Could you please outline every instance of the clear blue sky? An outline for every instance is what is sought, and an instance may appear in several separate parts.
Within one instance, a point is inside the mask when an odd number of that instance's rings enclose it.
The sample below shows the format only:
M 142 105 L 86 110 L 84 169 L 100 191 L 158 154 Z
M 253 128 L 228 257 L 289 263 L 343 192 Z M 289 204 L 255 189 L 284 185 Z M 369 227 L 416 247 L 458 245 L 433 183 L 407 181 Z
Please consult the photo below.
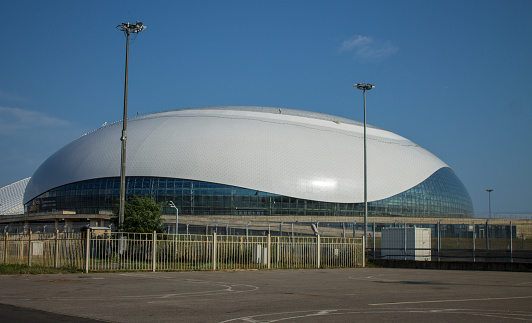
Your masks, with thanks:
M 147 27 L 130 45 L 129 116 L 181 108 L 227 105 L 256 105 L 312 110 L 362 121 L 362 92 L 352 88 L 354 83 L 367 82 L 377 86 L 367 94 L 368 123 L 393 131 L 428 149 L 452 167 L 472 195 L 476 213 L 488 212 L 488 188 L 492 188 L 492 212 L 532 212 L 532 1 L 308 1 L 1 1 L 0 120 L 0 187 L 30 176 L 43 161 L 58 149 L 83 134 L 122 117 L 126 37 L 114 28 L 122 22 L 141 20 Z

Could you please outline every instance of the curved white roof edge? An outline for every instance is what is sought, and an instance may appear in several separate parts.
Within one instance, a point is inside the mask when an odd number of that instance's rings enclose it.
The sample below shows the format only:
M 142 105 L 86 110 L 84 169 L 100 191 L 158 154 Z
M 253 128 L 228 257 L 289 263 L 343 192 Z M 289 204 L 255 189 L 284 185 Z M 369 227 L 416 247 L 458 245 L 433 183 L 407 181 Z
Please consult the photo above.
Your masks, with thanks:
M 317 113 L 291 109 L 260 107 L 212 107 L 166 111 L 128 119 L 127 159 L 126 176 L 146 176 L 180 178 L 219 183 L 304 199 L 332 202 L 351 203 L 363 201 L 363 124 L 353 120 Z M 120 140 L 122 125 L 119 121 L 83 136 L 63 147 L 42 164 L 29 182 L 24 199 L 24 203 L 53 188 L 70 183 L 95 178 L 120 176 Z M 386 130 L 368 126 L 368 201 L 380 200 L 397 194 L 415 186 L 439 169 L 448 166 L 434 155 L 405 138 Z
M 25 190 L 30 178 L 30 177 L 24 179 L 0 188 L 0 215 L 15 215 L 24 213 L 24 208 L 23 199 Z

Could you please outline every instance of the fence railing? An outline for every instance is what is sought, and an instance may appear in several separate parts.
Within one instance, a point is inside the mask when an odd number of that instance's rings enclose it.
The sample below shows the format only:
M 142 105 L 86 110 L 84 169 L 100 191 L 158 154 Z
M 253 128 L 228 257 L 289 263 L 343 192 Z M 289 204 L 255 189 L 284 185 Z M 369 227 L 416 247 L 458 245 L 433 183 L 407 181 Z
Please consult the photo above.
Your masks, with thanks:
M 385 248 L 375 247 L 374 249 L 370 243 L 367 253 L 369 258 L 376 259 L 385 259 L 408 260 L 448 262 L 450 261 L 469 262 L 498 262 L 521 263 L 532 263 L 532 250 L 491 249 L 486 250 L 482 248 L 476 249 L 467 249 L 463 248 L 459 249 L 453 248 L 446 249 L 437 247 L 433 248 Z
M 0 250 L 0 255 L 1 263 L 6 264 L 17 264 L 38 265 L 46 267 L 71 267 L 82 268 L 85 252 L 83 244 L 82 233 L 57 233 L 21 234 L 5 234 L 1 235 Z
M 373 233 L 369 235 L 367 242 L 367 251 L 368 257 L 376 259 L 417 260 L 430 261 L 454 261 L 477 262 L 515 262 L 532 263 L 532 239 L 525 239 L 525 234 L 517 235 L 515 230 L 508 229 L 508 235 L 487 235 L 488 230 L 481 232 L 483 237 L 478 237 L 478 229 L 477 225 L 472 225 L 469 235 L 465 235 L 450 237 L 444 237 L 438 225 L 434 230 L 435 232 L 429 238 L 426 245 L 419 247 L 416 245 L 415 238 L 410 240 L 406 239 L 406 228 L 411 229 L 413 228 L 404 225 L 399 230 L 405 229 L 405 238 L 391 246 L 383 244 L 383 235 L 384 229 L 380 232 L 373 230 Z
M 83 233 L 9 234 L 4 234 L 0 244 L 1 264 L 17 264 L 38 265 L 50 267 L 74 267 L 86 271 L 175 271 L 249 269 L 316 268 L 364 267 L 365 261 L 363 239 L 319 237 L 285 237 L 255 236 L 207 235 L 113 233 L 96 233 L 89 230 Z

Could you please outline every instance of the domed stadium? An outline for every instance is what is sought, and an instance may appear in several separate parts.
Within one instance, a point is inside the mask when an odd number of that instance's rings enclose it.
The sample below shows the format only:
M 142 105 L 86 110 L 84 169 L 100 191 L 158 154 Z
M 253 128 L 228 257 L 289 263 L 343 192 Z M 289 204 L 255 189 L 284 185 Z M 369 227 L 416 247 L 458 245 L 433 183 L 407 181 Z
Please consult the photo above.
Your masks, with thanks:
M 313 112 L 283 108 L 229 106 L 172 110 L 128 119 L 127 144 L 126 199 L 133 195 L 146 195 L 161 203 L 174 202 L 183 215 L 336 216 L 360 216 L 364 213 L 363 124 L 349 119 Z M 368 216 L 400 217 L 443 217 L 464 218 L 473 216 L 472 200 L 464 186 L 451 168 L 436 156 L 413 142 L 387 130 L 367 125 L 367 140 Z M 84 214 L 95 214 L 113 209 L 119 200 L 122 121 L 100 128 L 73 141 L 56 152 L 39 167 L 28 182 L 24 195 L 24 203 L 27 214 L 63 210 Z

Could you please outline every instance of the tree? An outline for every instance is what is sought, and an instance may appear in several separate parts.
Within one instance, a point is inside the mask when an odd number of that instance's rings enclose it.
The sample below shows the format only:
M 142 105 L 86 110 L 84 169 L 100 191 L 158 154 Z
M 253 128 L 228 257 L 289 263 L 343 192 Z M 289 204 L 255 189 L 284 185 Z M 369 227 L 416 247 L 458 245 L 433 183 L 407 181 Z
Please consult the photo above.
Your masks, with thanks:
M 124 221 L 122 226 L 117 225 L 119 221 L 118 216 L 119 211 L 117 205 L 113 211 L 114 215 L 111 220 L 122 232 L 143 233 L 162 232 L 162 224 L 163 220 L 161 215 L 162 205 L 157 203 L 152 199 L 147 196 L 140 196 L 134 195 L 124 204 Z

